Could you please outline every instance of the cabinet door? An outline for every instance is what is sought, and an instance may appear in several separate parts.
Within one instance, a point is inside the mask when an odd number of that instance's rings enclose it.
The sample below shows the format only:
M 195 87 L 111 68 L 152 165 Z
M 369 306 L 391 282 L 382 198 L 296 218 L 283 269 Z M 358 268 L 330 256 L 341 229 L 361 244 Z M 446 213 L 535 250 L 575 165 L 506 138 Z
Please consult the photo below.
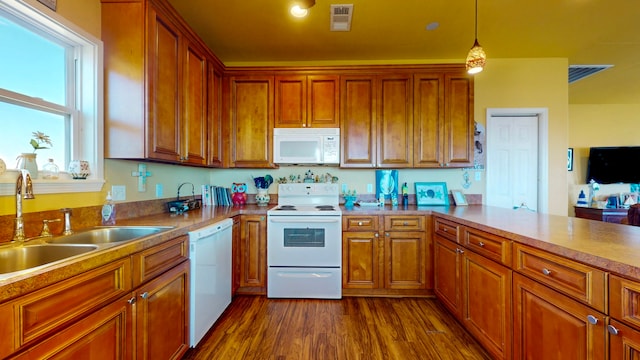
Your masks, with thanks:
M 512 306 L 511 286 L 512 280 L 512 270 L 465 249 L 462 257 L 462 296 L 464 303 L 462 315 L 463 324 L 485 348 L 492 354 L 495 359 L 511 359 L 512 337 L 512 324 L 511 320 Z
M 207 79 L 208 71 L 205 51 L 200 48 L 194 43 L 190 41 L 185 41 L 184 77 L 183 110 L 183 135 L 184 149 L 181 157 L 181 161 L 189 164 L 206 165 L 207 161 L 207 145 L 208 141 L 207 136 L 208 126 L 207 101 Z
M 307 126 L 307 77 L 303 75 L 292 75 L 288 76 L 275 76 L 275 123 L 274 127 L 279 128 L 299 128 Z
M 462 300 L 461 295 L 460 268 L 461 269 L 459 252 L 460 248 L 454 243 L 437 235 L 434 238 L 434 291 L 437 296 L 455 317 L 459 319 L 461 315 Z
M 269 168 L 274 167 L 272 159 L 273 136 L 272 132 L 273 124 L 273 77 L 259 77 L 248 76 L 244 77 L 231 77 L 231 109 L 230 113 L 231 119 L 231 147 L 230 151 L 232 167 L 253 168 Z
M 361 232 L 343 232 L 342 271 L 343 273 L 342 278 L 343 288 L 358 289 L 375 289 L 380 287 L 380 248 L 378 239 L 379 235 L 377 232 L 363 231 Z
M 378 149 L 376 166 L 382 168 L 412 167 L 413 163 L 413 120 L 412 77 L 408 75 L 389 75 L 378 78 L 379 90 L 378 99 L 378 135 L 377 139 Z
M 147 157 L 151 159 L 178 162 L 180 158 L 181 138 L 180 110 L 182 79 L 181 47 L 180 49 L 181 37 L 179 28 L 150 4 L 149 9 L 148 58 L 148 107 L 148 120 Z
M 136 359 L 180 359 L 189 347 L 189 261 L 186 261 L 172 269 L 143 286 L 137 291 L 136 312 Z
M 444 74 L 416 74 L 414 77 L 414 100 L 413 104 L 414 110 L 413 122 L 414 126 L 413 132 L 414 136 L 413 159 L 414 167 L 426 168 L 435 167 L 440 167 L 442 163 L 444 147 L 442 134 L 444 126 Z
M 473 165 L 474 147 L 473 83 L 472 78 L 465 73 L 459 74 L 449 74 L 445 75 L 445 100 L 444 143 L 443 163 L 445 167 L 464 167 Z
M 423 289 L 427 288 L 428 282 L 427 261 L 428 255 L 425 232 L 384 232 L 384 243 L 385 287 L 389 289 Z
M 264 215 L 241 215 L 240 261 L 240 284 L 239 293 L 252 294 L 266 294 L 266 275 L 267 271 L 266 256 L 266 220 Z
M 307 127 L 336 128 L 340 126 L 339 115 L 339 76 L 335 75 L 312 75 L 307 77 L 307 84 L 308 88 L 307 95 Z
M 617 321 L 612 319 L 608 326 L 609 334 L 609 359 L 614 360 L 614 359 L 625 360 L 636 360 L 640 358 L 640 332 Z
M 340 93 L 341 99 L 341 135 L 342 139 L 341 160 L 340 167 L 351 168 L 373 168 L 376 163 L 376 144 L 377 140 L 376 127 L 376 77 L 372 76 L 342 76 Z
M 598 312 L 533 280 L 519 274 L 513 274 L 513 298 L 514 359 L 605 359 L 605 345 L 606 339 L 605 316 Z
M 72 360 L 79 359 L 133 359 L 132 353 L 133 335 L 132 327 L 133 321 L 132 306 L 128 301 L 132 295 L 127 295 L 100 309 L 68 327 L 57 332 L 52 336 L 12 358 L 13 359 L 47 359 L 51 358 Z
M 224 149 L 222 122 L 222 72 L 209 61 L 209 67 L 207 80 L 208 82 L 208 89 L 207 94 L 208 98 L 207 105 L 208 109 L 207 113 L 208 119 L 208 152 L 209 150 L 207 165 L 214 167 L 223 167 L 223 147 Z

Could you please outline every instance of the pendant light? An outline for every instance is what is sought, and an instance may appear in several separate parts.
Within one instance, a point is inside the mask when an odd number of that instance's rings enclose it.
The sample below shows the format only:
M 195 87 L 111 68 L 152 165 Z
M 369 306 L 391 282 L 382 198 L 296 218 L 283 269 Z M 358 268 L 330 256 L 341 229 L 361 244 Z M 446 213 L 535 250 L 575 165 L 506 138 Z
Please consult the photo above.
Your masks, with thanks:
M 469 74 L 474 74 L 478 73 L 482 71 L 485 65 L 486 61 L 486 55 L 484 51 L 480 45 L 477 39 L 477 17 L 478 9 L 477 0 L 475 2 L 475 39 L 474 43 L 467 56 L 466 61 L 466 69 Z
M 307 16 L 308 12 L 309 9 L 315 5 L 315 0 L 301 0 L 294 2 L 294 4 L 290 9 L 290 13 L 295 17 L 303 17 Z

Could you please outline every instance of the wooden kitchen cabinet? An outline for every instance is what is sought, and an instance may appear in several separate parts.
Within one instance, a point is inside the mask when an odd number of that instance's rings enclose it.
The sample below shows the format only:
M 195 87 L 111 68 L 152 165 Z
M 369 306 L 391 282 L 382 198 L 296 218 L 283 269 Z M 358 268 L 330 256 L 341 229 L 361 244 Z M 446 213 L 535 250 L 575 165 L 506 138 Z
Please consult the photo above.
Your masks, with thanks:
M 211 63 L 209 63 L 207 80 L 208 82 L 208 88 L 207 92 L 208 98 L 207 104 L 208 108 L 207 112 L 208 120 L 208 146 L 209 154 L 207 159 L 209 167 L 221 167 L 225 166 L 224 161 L 224 152 L 225 146 L 229 146 L 223 140 L 223 96 L 223 73 L 219 68 Z
M 634 360 L 638 359 L 640 355 L 640 331 L 630 327 L 612 318 L 607 328 L 609 333 L 609 359 Z
M 372 168 L 376 166 L 377 138 L 377 82 L 374 75 L 346 75 L 341 77 L 340 95 L 341 99 L 340 105 L 341 109 L 341 167 L 350 168 Z
M 275 77 L 275 128 L 303 128 L 307 127 L 336 128 L 340 127 L 339 116 L 339 75 L 281 75 Z
M 513 330 L 514 342 L 513 355 L 514 359 L 606 359 L 606 316 L 595 310 L 542 284 L 522 275 L 515 273 L 513 277 Z
M 208 152 L 208 77 L 209 63 L 221 66 L 214 56 L 169 4 L 162 0 L 146 0 L 127 2 L 112 0 L 102 0 L 102 36 L 105 46 L 104 56 L 105 72 L 105 154 L 106 158 L 148 159 L 172 163 L 183 163 L 193 165 L 206 165 Z
M 423 294 L 430 291 L 432 287 L 432 277 L 431 247 L 425 232 L 426 228 L 425 216 L 386 216 L 379 218 L 375 216 L 343 216 L 343 284 L 344 294 L 379 294 Z
M 241 168 L 274 168 L 273 157 L 274 81 L 274 76 L 233 76 L 229 78 L 230 87 L 229 112 L 230 120 L 230 166 Z
M 377 77 L 378 91 L 377 100 L 378 106 L 377 153 L 376 167 L 383 168 L 398 168 L 413 167 L 413 151 L 414 145 L 412 79 L 411 74 L 392 74 Z
M 265 215 L 241 215 L 240 220 L 240 244 L 239 248 L 240 254 L 240 269 L 238 294 L 247 294 L 266 295 L 267 277 L 266 248 L 267 226 Z
M 240 216 L 233 216 L 232 235 L 232 297 L 236 294 L 240 286 L 241 272 L 241 253 L 240 249 L 241 243 L 241 223 Z
M 473 229 L 461 226 L 449 221 L 435 217 L 434 225 L 434 265 L 435 279 L 434 292 L 444 305 L 483 346 L 497 359 L 512 359 L 512 323 L 511 319 L 512 309 L 511 289 L 512 279 L 512 270 L 498 261 L 472 251 L 463 244 L 476 246 L 481 250 L 487 250 L 484 246 L 480 246 L 477 234 L 483 233 Z M 502 249 L 510 254 L 510 246 L 486 247 L 490 249 Z M 483 241 L 490 237 L 485 234 Z M 463 238 L 462 245 L 457 241 Z M 504 255 L 497 255 L 500 260 Z

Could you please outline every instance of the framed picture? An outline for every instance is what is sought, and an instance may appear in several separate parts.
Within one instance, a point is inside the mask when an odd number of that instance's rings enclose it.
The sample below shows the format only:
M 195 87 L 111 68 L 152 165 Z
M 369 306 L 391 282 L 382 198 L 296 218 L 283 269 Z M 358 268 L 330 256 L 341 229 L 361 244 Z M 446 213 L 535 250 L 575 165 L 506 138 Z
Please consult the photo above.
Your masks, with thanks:
M 459 190 L 455 189 L 457 190 L 451 190 L 454 202 L 456 206 L 464 206 L 468 205 L 468 203 L 466 199 L 466 197 L 462 191 L 463 190 Z
M 397 195 L 398 191 L 398 170 L 376 170 L 376 199 L 380 199 L 380 195 L 383 195 L 385 199 L 391 199 L 391 194 L 395 192 Z
M 418 206 L 430 205 L 443 206 L 449 206 L 449 200 L 447 187 L 445 182 L 416 182 L 415 184 L 416 202 Z
M 567 166 L 567 170 L 569 171 L 573 171 L 573 148 L 568 148 L 568 153 Z

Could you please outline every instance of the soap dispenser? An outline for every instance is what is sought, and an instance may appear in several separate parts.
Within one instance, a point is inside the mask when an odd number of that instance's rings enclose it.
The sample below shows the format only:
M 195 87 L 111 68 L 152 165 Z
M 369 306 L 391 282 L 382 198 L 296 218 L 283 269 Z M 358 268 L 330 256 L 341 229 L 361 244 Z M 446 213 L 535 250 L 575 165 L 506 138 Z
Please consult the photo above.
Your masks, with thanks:
M 101 211 L 102 219 L 102 225 L 115 225 L 115 218 L 116 214 L 115 205 L 113 202 L 110 191 L 108 193 Z

